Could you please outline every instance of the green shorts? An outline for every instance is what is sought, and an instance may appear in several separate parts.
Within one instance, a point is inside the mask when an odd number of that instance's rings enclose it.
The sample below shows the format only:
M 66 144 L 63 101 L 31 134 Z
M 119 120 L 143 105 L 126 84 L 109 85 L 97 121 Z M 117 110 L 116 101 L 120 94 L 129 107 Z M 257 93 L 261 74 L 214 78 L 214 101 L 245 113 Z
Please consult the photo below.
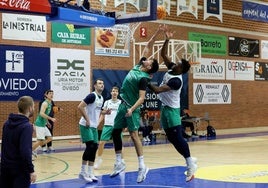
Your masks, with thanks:
M 80 133 L 82 142 L 84 143 L 89 141 L 93 141 L 94 143 L 98 143 L 98 132 L 97 128 L 87 127 L 83 126 L 79 124 Z
M 160 120 L 161 126 L 162 124 L 163 129 L 165 129 L 173 127 L 180 125 L 181 125 L 180 108 L 173 108 L 166 106 L 162 106 L 161 111 Z
M 113 126 L 105 125 L 104 124 L 102 131 L 100 141 L 107 141 L 111 140 L 112 136 L 112 132 L 114 127 Z
M 103 129 L 102 130 L 100 141 L 108 141 L 112 139 L 112 132 L 114 128 L 113 126 L 108 125 L 104 125 Z M 123 132 L 121 135 L 122 139 L 123 137 Z
M 127 112 L 127 108 L 128 110 L 129 106 L 123 102 L 124 103 L 121 103 L 118 109 L 117 114 L 114 121 L 114 127 L 115 129 L 119 129 L 128 128 L 128 131 L 137 131 L 139 129 L 140 125 L 140 109 L 137 109 L 133 112 L 131 117 L 125 117 L 125 116 Z

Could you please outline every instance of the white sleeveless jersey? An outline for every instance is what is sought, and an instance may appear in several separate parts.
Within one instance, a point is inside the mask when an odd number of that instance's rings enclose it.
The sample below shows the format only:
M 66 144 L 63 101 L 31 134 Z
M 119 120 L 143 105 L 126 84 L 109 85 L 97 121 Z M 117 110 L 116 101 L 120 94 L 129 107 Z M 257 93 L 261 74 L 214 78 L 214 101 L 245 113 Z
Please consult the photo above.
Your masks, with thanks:
M 173 75 L 168 73 L 170 72 L 166 72 L 163 78 L 162 84 L 161 82 L 160 86 L 168 83 L 168 82 L 171 78 L 175 78 L 176 77 L 180 79 L 182 84 L 181 83 L 181 87 L 177 90 L 171 90 L 166 92 L 160 93 L 158 94 L 159 98 L 162 103 L 163 106 L 168 106 L 174 108 L 180 108 L 180 96 L 182 85 L 183 87 L 182 75 Z
M 90 127 L 97 128 L 100 114 L 102 109 L 103 101 L 103 97 L 98 95 L 94 92 L 93 92 L 95 95 L 95 101 L 92 103 L 88 104 L 85 108 L 86 108 L 86 112 L 89 118 L 90 122 Z M 79 122 L 80 125 L 86 126 L 86 121 L 84 117 L 82 116 Z
M 112 99 L 108 99 L 110 100 L 105 101 L 103 108 L 104 109 L 111 109 L 111 114 L 106 114 L 105 116 L 104 125 L 108 125 L 113 126 L 114 124 L 114 120 L 117 113 L 117 111 L 119 107 L 120 103 L 121 105 L 121 101 L 122 100 L 118 99 L 115 101 L 112 100 Z

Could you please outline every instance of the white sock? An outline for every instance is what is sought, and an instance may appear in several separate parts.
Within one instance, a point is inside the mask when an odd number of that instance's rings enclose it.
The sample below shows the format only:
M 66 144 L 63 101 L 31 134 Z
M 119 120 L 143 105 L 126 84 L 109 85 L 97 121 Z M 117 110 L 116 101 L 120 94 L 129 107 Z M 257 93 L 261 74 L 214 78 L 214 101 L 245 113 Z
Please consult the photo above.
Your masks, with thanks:
M 139 164 L 139 168 L 145 168 L 144 160 L 144 156 L 139 156 L 138 159 Z
M 87 165 L 82 165 L 81 168 L 81 172 L 86 172 L 86 169 Z
M 121 163 L 122 161 L 122 154 L 121 153 L 117 153 L 116 156 L 116 163 Z
M 93 174 L 93 166 L 88 166 L 88 173 L 89 175 Z
M 187 157 L 189 158 L 186 158 L 186 162 L 187 166 L 191 165 L 193 162 L 191 157 Z

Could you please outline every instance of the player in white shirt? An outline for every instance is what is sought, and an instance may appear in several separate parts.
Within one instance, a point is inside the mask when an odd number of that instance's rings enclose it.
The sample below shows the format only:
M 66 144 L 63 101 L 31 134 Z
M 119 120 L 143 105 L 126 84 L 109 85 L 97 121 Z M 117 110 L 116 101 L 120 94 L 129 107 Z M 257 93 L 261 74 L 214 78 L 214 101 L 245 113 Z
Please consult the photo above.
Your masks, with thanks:
M 102 92 L 104 89 L 104 81 L 101 79 L 97 79 L 94 83 L 94 91 L 86 96 L 80 103 L 78 106 L 78 110 L 82 116 L 79 122 L 79 126 L 81 138 L 82 142 L 85 143 L 86 147 L 82 157 L 82 161 L 81 170 L 79 174 L 79 178 L 84 180 L 88 182 L 98 181 L 93 172 L 95 158 L 96 156 L 96 152 L 98 148 L 98 133 L 97 129 L 99 118 L 101 113 L 110 113 L 102 110 L 103 102 Z
M 119 106 L 122 100 L 118 99 L 119 92 L 119 88 L 117 86 L 113 86 L 111 90 L 111 99 L 105 101 L 103 108 L 103 110 L 107 110 L 111 113 L 107 114 L 101 114 L 99 122 L 102 122 L 104 119 L 104 124 L 98 148 L 97 155 L 97 159 L 94 166 L 95 169 L 98 169 L 102 163 L 102 156 L 105 144 L 107 141 L 111 140 L 112 136 L 112 133 L 114 124 L 114 120 Z
M 167 56 L 169 40 L 172 37 L 174 32 L 170 31 L 166 26 L 165 32 L 166 38 L 161 51 L 161 55 L 168 70 L 165 74 L 162 82 L 159 87 L 152 85 L 147 86 L 156 93 L 157 93 L 162 103 L 160 120 L 164 130 L 168 139 L 173 145 L 178 152 L 183 156 L 186 161 L 187 166 L 186 177 L 186 183 L 194 179 L 194 175 L 197 169 L 196 158 L 191 157 L 191 155 L 188 143 L 185 141 L 182 135 L 182 130 L 180 114 L 180 96 L 183 85 L 182 75 L 188 72 L 191 66 L 191 65 L 187 60 L 183 59 L 179 62 L 175 63 L 170 61 L 172 60 Z

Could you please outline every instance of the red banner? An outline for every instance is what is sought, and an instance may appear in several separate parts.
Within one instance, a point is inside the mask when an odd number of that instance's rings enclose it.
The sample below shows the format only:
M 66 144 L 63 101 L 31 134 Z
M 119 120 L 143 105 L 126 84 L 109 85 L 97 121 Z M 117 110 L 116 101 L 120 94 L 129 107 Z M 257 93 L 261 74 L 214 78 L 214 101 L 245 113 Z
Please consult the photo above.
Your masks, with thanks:
M 24 12 L 34 13 L 45 14 L 51 14 L 51 6 L 48 0 L 0 0 L 0 10 L 6 10 Z

